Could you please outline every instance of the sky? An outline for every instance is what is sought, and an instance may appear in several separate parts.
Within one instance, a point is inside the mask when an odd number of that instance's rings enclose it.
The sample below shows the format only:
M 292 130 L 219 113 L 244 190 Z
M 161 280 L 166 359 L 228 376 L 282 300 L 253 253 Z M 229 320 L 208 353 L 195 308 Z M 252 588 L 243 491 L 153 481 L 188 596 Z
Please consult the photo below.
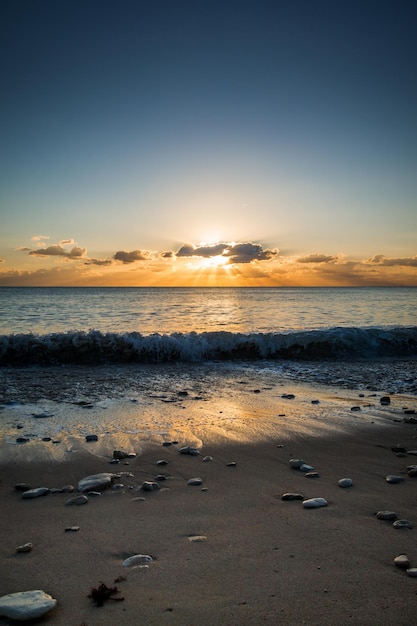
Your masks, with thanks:
M 2 92 L 0 110 L 0 286 L 260 286 L 417 285 L 417 4 L 411 0 L 221 0 L 3 0 L 0 9 L 0 65 Z

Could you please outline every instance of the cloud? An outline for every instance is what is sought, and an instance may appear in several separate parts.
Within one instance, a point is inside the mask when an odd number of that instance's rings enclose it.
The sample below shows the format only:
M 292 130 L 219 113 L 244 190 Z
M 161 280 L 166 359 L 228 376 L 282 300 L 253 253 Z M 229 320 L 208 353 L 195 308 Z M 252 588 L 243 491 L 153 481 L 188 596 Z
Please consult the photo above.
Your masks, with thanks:
M 195 246 L 191 244 L 183 244 L 176 254 L 177 257 L 198 257 L 209 258 L 217 256 L 223 256 L 228 258 L 230 264 L 245 263 L 249 263 L 253 261 L 259 261 L 270 260 L 279 254 L 278 249 L 265 249 L 259 244 L 247 242 L 248 243 L 221 243 L 210 245 Z
M 131 251 L 117 251 L 112 258 L 125 264 L 133 263 L 137 261 L 142 261 L 149 260 L 150 256 L 148 251 L 135 250 Z
M 297 263 L 331 263 L 337 261 L 338 257 L 336 256 L 327 255 L 323 254 L 310 254 L 310 255 L 296 259 Z
M 387 267 L 400 266 L 413 267 L 417 267 L 417 256 L 412 257 L 396 258 L 390 258 L 380 254 L 372 257 L 363 262 L 367 263 L 365 264 L 383 266 Z
M 109 266 L 113 264 L 113 260 L 111 259 L 97 259 L 91 258 L 93 259 L 89 259 L 83 264 L 88 265 L 105 266 Z
M 180 248 L 176 254 L 177 257 L 201 257 L 208 258 L 221 255 L 229 248 L 228 244 L 218 243 L 218 244 L 198 246 L 194 246 L 190 244 L 185 244 Z
M 161 258 L 167 259 L 172 258 L 175 256 L 173 252 L 171 251 L 165 251 L 160 253 Z
M 65 239 L 63 240 L 62 240 L 58 243 L 61 245 L 75 244 L 75 243 L 74 239 Z
M 271 260 L 279 254 L 279 249 L 263 249 L 262 245 L 248 242 L 246 243 L 232 244 L 223 255 L 229 257 L 231 263 L 249 263 L 253 261 L 260 261 Z
M 35 250 L 30 250 L 28 255 L 40 256 L 44 257 L 51 256 L 61 256 L 70 259 L 77 259 L 83 257 L 87 252 L 86 248 L 74 246 L 71 250 L 67 251 L 57 243 L 46 248 L 42 248 Z
M 6 262 L 5 261 L 5 260 L 0 258 L 0 263 Z
M 28 247 L 22 247 L 24 246 L 16 248 L 17 251 L 29 251 L 32 249 Z
M 50 238 L 49 236 L 39 235 L 35 236 L 34 236 L 30 239 L 33 241 L 49 240 Z

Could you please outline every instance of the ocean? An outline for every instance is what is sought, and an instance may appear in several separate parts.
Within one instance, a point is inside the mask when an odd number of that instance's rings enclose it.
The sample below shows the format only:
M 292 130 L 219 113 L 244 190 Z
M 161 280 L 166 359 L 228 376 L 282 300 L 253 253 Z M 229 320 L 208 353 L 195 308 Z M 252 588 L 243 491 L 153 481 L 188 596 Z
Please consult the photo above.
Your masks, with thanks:
M 371 399 L 389 393 L 396 403 L 391 405 L 390 419 L 401 419 L 404 407 L 415 407 L 417 394 L 417 288 L 0 288 L 0 432 L 7 443 L 16 443 L 16 429 L 21 428 L 26 440 L 41 442 L 59 437 L 59 441 L 75 442 L 78 447 L 84 435 L 90 432 L 101 433 L 108 448 L 119 445 L 125 436 L 155 440 L 171 437 L 200 446 L 209 429 L 211 439 L 214 435 L 242 439 L 279 432 L 282 435 L 295 427 L 298 433 L 343 428 L 354 416 L 355 422 L 386 419 L 388 409 Z M 55 455 L 72 450 L 74 443 L 52 449 Z M 361 411 L 351 413 L 351 406 L 359 405 Z M 298 397 L 291 409 L 288 398 Z

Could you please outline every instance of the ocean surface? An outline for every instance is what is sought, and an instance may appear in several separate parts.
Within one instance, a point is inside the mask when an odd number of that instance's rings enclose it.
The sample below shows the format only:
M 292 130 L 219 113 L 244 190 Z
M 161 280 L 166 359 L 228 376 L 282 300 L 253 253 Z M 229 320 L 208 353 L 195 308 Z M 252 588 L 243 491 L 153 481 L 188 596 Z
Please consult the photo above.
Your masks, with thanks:
M 415 357 L 417 350 L 417 289 L 409 288 L 87 288 L 0 288 L 0 365 L 98 364 L 103 363 L 201 362 L 210 359 L 234 360 L 245 359 L 283 359 L 294 360 L 356 358 L 392 358 Z

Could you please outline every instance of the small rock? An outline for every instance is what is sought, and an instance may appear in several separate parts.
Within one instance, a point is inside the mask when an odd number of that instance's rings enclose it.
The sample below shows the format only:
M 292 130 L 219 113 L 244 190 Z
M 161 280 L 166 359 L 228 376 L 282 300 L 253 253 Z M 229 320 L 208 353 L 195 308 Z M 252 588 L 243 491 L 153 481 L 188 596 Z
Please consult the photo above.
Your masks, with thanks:
M 303 507 L 306 508 L 314 508 L 327 506 L 327 502 L 324 498 L 320 497 L 314 497 L 316 498 L 311 498 L 303 501 Z
M 384 406 L 389 405 L 391 402 L 391 400 L 389 396 L 384 396 L 380 398 L 380 404 Z
M 41 617 L 52 610 L 57 605 L 57 600 L 53 598 L 48 594 L 40 590 L 11 593 L 0 597 L 0 615 L 12 619 L 19 621 L 26 621 L 36 619 Z
M 403 519 L 399 519 L 401 520 L 397 520 L 393 523 L 393 527 L 396 529 L 412 529 L 413 527 L 413 525 L 411 521 Z
M 114 450 L 113 453 L 113 459 L 121 460 L 122 459 L 128 458 L 128 456 L 129 456 L 127 452 L 120 450 Z
M 404 479 L 402 476 L 394 475 L 387 475 L 386 478 L 386 482 L 393 484 L 396 484 L 404 481 Z
M 306 478 L 319 478 L 320 476 L 318 472 L 316 471 L 310 471 L 304 474 L 305 479 Z
M 65 532 L 76 532 L 80 530 L 80 527 L 78 526 L 70 526 L 65 528 Z
M 17 437 L 15 442 L 21 444 L 29 442 L 31 440 L 27 437 Z
M 201 535 L 191 535 L 193 536 L 189 536 L 188 539 L 191 542 L 202 542 L 207 540 L 207 536 Z
M 172 442 L 170 441 L 166 441 L 162 443 L 163 448 L 164 447 L 168 447 L 172 446 Z
M 204 462 L 209 462 L 213 461 L 213 457 L 208 455 L 206 456 L 201 460 Z
M 200 452 L 197 448 L 189 446 L 186 446 L 179 449 L 179 453 L 182 454 L 187 455 L 196 456 L 200 454 Z
M 120 483 L 117 483 L 112 485 L 112 490 L 115 491 L 122 491 L 124 488 L 124 484 Z
M 288 399 L 290 400 L 295 399 L 295 395 L 290 393 L 288 394 L 284 394 L 280 397 L 284 399 Z
M 169 464 L 167 463 L 169 462 L 163 459 L 156 461 L 156 465 L 161 466 Z
M 88 497 L 85 495 L 78 495 L 66 501 L 66 505 L 70 506 L 71 505 L 83 505 L 88 503 Z
M 408 558 L 405 554 L 398 555 L 400 556 L 395 557 L 394 562 L 396 566 L 400 568 L 405 569 L 409 568 L 410 562 Z
M 361 407 L 359 406 L 353 406 L 352 408 L 351 406 L 351 411 L 356 412 L 357 412 L 361 411 Z
M 310 472 L 314 470 L 314 467 L 305 463 L 303 463 L 299 468 L 300 471 L 305 472 Z
M 112 458 L 109 462 L 109 464 L 119 464 L 120 462 L 120 460 L 118 459 Z
M 15 483 L 14 489 L 18 491 L 27 491 L 31 490 L 31 485 L 27 483 L 17 483 L 16 485 Z
M 397 513 L 388 510 L 384 510 L 382 511 L 378 511 L 376 514 L 377 519 L 383 520 L 387 520 L 392 521 L 397 519 Z
M 417 457 L 417 450 L 408 450 L 407 453 L 409 455 L 416 455 Z
M 407 474 L 408 472 L 408 476 L 413 477 L 417 477 L 417 467 L 412 468 L 408 469 Z
M 16 552 L 20 553 L 24 553 L 29 552 L 33 549 L 33 544 L 29 542 L 27 543 L 26 543 L 17 547 L 16 548 Z
M 45 487 L 41 487 L 37 488 L 31 489 L 22 493 L 22 498 L 26 499 L 30 499 L 42 496 L 44 496 L 50 493 L 50 489 Z
M 236 462 L 232 461 L 230 463 L 229 461 L 226 465 L 226 467 L 235 467 L 237 466 Z
M 148 555 L 137 554 L 132 556 L 128 558 L 123 561 L 123 566 L 129 568 L 147 567 L 149 564 L 153 562 L 153 558 Z
M 417 568 L 411 568 L 407 569 L 407 574 L 412 577 L 417 577 Z
M 144 481 L 142 484 L 141 488 L 145 491 L 155 491 L 160 489 L 160 488 L 159 484 L 155 481 Z
M 282 495 L 281 498 L 283 501 L 298 500 L 303 500 L 304 498 L 302 494 L 291 492 L 287 492 Z
M 159 474 L 155 476 L 155 481 L 162 482 L 160 481 L 165 481 L 167 478 L 167 476 L 163 474 Z
M 314 404 L 315 405 L 320 403 L 320 400 L 311 400 L 311 404 Z
M 191 486 L 198 486 L 202 484 L 202 479 L 198 477 L 194 478 L 192 478 L 187 481 L 187 484 Z
M 352 486 L 353 484 L 353 482 L 351 478 L 343 478 L 338 481 L 338 485 L 342 488 L 348 488 Z
M 299 459 L 290 459 L 289 463 L 292 469 L 300 469 L 301 466 L 304 465 L 305 462 L 303 460 Z
M 78 483 L 78 491 L 85 492 L 91 490 L 100 490 L 105 489 L 111 486 L 112 482 L 118 476 L 115 474 L 104 472 L 106 473 L 102 473 L 88 476 L 82 479 Z
M 404 447 L 398 444 L 395 446 L 391 447 L 391 450 L 396 453 L 406 453 L 407 451 L 408 450 Z
M 87 434 L 85 438 L 87 442 L 97 442 L 98 440 L 98 436 L 95 434 L 89 434 L 88 436 Z

